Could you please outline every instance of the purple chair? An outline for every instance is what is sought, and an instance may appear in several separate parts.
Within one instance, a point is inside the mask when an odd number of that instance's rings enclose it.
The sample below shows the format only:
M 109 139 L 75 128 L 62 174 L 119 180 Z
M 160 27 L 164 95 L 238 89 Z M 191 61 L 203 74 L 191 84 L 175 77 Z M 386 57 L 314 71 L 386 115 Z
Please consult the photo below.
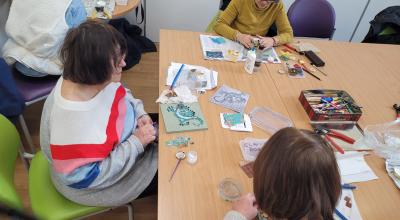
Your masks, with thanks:
M 336 17 L 334 9 L 328 1 L 324 0 L 296 0 L 290 7 L 287 14 L 292 27 L 294 32 L 294 36 L 299 37 L 329 38 L 331 40 L 335 31 L 335 21 Z
M 58 80 L 59 76 L 49 76 L 37 78 L 24 76 L 20 73 L 13 67 L 13 76 L 16 86 L 23 98 L 26 106 L 28 106 L 44 99 L 48 96 L 56 84 L 57 80 Z M 29 153 L 35 154 L 35 147 L 33 143 L 32 138 L 30 134 L 27 126 L 24 119 L 22 113 L 18 118 L 20 124 L 26 141 L 29 146 L 31 152 Z

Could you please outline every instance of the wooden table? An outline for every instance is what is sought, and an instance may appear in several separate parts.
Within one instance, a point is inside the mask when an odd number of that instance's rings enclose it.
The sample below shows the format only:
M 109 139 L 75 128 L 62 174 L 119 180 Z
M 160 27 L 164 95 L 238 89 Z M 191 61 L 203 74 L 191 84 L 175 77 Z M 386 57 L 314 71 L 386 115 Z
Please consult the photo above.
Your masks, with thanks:
M 364 113 L 360 121 L 361 127 L 369 124 L 386 122 L 394 119 L 394 112 L 390 106 L 400 101 L 400 76 L 399 72 L 400 66 L 395 57 L 400 57 L 400 47 L 396 46 L 356 44 L 322 41 L 310 41 L 324 51 L 320 54 L 327 64 L 323 70 L 328 73 L 328 77 L 323 77 L 321 82 L 309 76 L 305 79 L 290 79 L 284 75 L 280 75 L 277 71 L 280 65 L 263 65 L 257 74 L 249 75 L 243 70 L 243 63 L 234 63 L 204 60 L 202 56 L 199 38 L 199 33 L 167 30 L 161 30 L 160 39 L 160 48 L 159 85 L 160 91 L 165 88 L 165 81 L 167 69 L 171 62 L 178 62 L 202 66 L 213 69 L 219 72 L 218 85 L 226 84 L 250 94 L 250 99 L 244 111 L 249 112 L 254 106 L 265 106 L 292 119 L 296 127 L 309 128 L 307 116 L 297 99 L 302 89 L 323 88 L 344 89 L 352 95 L 363 108 Z M 234 132 L 221 128 L 219 120 L 219 113 L 230 111 L 219 106 L 211 104 L 208 100 L 215 91 L 210 91 L 198 98 L 208 126 L 208 130 L 202 131 L 166 134 L 160 113 L 159 179 L 158 200 L 158 219 L 222 219 L 224 215 L 232 205 L 219 197 L 217 187 L 221 180 L 227 177 L 232 177 L 242 183 L 245 191 L 252 191 L 252 180 L 247 177 L 237 164 L 242 158 L 239 146 L 239 140 L 249 137 L 260 138 L 269 138 L 269 134 L 255 127 L 254 132 L 250 133 Z M 355 193 L 357 203 L 364 219 L 396 219 L 400 214 L 400 193 L 386 173 L 382 159 L 369 155 L 366 160 L 378 176 L 378 180 L 356 184 L 358 188 Z M 187 135 L 192 137 L 195 143 L 183 151 L 197 150 L 199 159 L 195 166 L 183 162 L 176 173 L 171 183 L 167 181 L 176 162 L 175 155 L 176 149 L 165 147 L 165 142 L 180 135 Z
M 119 17 L 127 14 L 134 9 L 140 4 L 141 0 L 128 0 L 128 4 L 126 5 L 116 5 L 114 10 L 113 13 L 113 17 Z

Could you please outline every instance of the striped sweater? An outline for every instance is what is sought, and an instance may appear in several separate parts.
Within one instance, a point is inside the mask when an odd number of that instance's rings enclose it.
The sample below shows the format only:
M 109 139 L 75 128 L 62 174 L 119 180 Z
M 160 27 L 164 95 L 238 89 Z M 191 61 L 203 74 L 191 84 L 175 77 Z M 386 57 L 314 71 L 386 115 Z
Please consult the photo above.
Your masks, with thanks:
M 104 187 L 106 182 L 113 183 L 112 179 L 117 177 L 124 165 L 124 160 L 113 166 L 107 166 L 107 175 L 98 176 L 103 170 L 102 162 L 111 155 L 114 148 L 131 136 L 136 126 L 136 121 L 137 117 L 145 114 L 142 104 L 138 102 L 139 107 L 135 112 L 135 108 L 128 98 L 130 95 L 124 87 L 119 83 L 110 83 L 92 99 L 88 101 L 80 102 L 67 100 L 61 96 L 61 87 L 63 80 L 62 77 L 58 82 L 54 90 L 54 105 L 52 106 L 50 120 L 50 150 L 47 155 L 52 163 L 54 172 L 66 186 L 78 189 Z M 143 147 L 137 139 L 136 144 L 136 157 L 143 151 Z

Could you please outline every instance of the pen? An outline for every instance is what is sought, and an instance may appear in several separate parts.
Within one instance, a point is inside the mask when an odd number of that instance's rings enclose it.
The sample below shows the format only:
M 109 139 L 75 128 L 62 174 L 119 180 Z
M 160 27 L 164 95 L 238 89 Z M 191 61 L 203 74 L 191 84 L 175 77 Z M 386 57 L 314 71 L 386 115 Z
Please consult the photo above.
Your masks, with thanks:
M 306 72 L 315 78 L 321 81 L 321 79 L 314 74 L 306 67 L 305 66 L 304 64 L 300 64 L 305 72 Z
M 173 81 L 170 87 L 170 90 L 172 90 L 181 73 L 184 66 L 184 64 L 182 64 L 173 80 Z
M 348 189 L 353 190 L 357 188 L 355 185 L 353 185 L 345 183 L 346 184 L 342 184 L 342 188 L 344 189 Z
M 339 210 L 335 208 L 335 211 L 334 211 L 337 216 L 342 220 L 347 220 L 347 219 Z

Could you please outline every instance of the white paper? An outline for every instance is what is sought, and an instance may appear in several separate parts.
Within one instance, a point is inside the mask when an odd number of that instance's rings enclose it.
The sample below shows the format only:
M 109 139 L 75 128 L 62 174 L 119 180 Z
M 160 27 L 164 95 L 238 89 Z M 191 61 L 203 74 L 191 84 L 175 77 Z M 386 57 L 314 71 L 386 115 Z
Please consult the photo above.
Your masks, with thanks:
M 239 53 L 239 60 L 242 60 L 245 49 L 241 44 L 235 42 L 220 36 L 204 35 L 200 35 L 200 40 L 202 48 L 204 58 L 206 59 L 210 59 L 211 58 L 207 56 L 206 51 L 215 52 L 221 52 L 223 55 L 227 53 L 228 49 L 229 50 L 235 51 Z M 223 39 L 224 42 L 220 44 L 215 43 L 212 39 L 218 39 Z M 211 59 L 221 60 L 225 60 L 223 56 L 222 58 L 213 58 Z
M 174 103 L 181 103 L 179 102 L 187 103 L 191 103 L 198 102 L 198 101 L 197 97 L 192 94 L 188 87 L 183 85 L 184 86 L 180 86 L 173 89 L 175 93 L 178 96 L 171 96 L 172 92 L 171 90 L 167 89 L 162 92 L 159 97 L 156 101 L 156 103 L 161 103 L 165 104 Z
M 361 182 L 372 180 L 378 178 L 372 170 L 364 160 L 364 153 L 357 152 L 351 151 L 346 151 L 345 154 L 341 154 L 337 153 L 336 154 L 337 161 L 342 179 L 342 181 L 346 183 Z
M 342 189 L 341 197 L 340 198 L 338 203 L 336 207 L 336 209 L 348 219 L 351 220 L 362 220 L 362 218 L 359 210 L 354 197 L 352 190 L 348 189 Z M 344 199 L 346 196 L 350 198 L 351 198 L 351 202 L 352 204 L 351 208 L 350 208 L 345 205 L 346 203 L 346 201 Z M 335 213 L 334 218 L 334 219 L 339 220 L 341 220 L 341 218 L 339 218 Z
M 217 86 L 218 82 L 218 72 L 205 68 L 206 67 L 191 65 L 185 64 L 184 68 L 185 70 L 196 69 L 201 72 L 204 73 L 207 81 L 207 86 L 204 88 L 208 90 L 215 88 Z M 168 69 L 166 83 L 169 87 L 172 83 L 174 79 L 182 64 L 180 63 L 176 63 L 172 62 L 170 67 Z M 185 77 L 183 76 L 182 76 L 183 71 L 179 77 Z
M 205 35 L 200 35 L 200 42 L 202 47 L 202 51 L 204 59 L 217 60 L 223 60 L 232 61 L 227 55 L 230 51 L 234 51 L 239 54 L 237 61 L 245 61 L 247 54 L 248 50 L 244 46 L 239 43 L 230 40 L 221 36 Z M 265 63 L 277 63 L 275 64 L 282 63 L 274 48 L 270 47 L 258 52 L 260 53 L 260 59 Z M 207 55 L 207 52 L 213 52 L 218 53 L 222 56 L 218 57 L 211 57 Z

